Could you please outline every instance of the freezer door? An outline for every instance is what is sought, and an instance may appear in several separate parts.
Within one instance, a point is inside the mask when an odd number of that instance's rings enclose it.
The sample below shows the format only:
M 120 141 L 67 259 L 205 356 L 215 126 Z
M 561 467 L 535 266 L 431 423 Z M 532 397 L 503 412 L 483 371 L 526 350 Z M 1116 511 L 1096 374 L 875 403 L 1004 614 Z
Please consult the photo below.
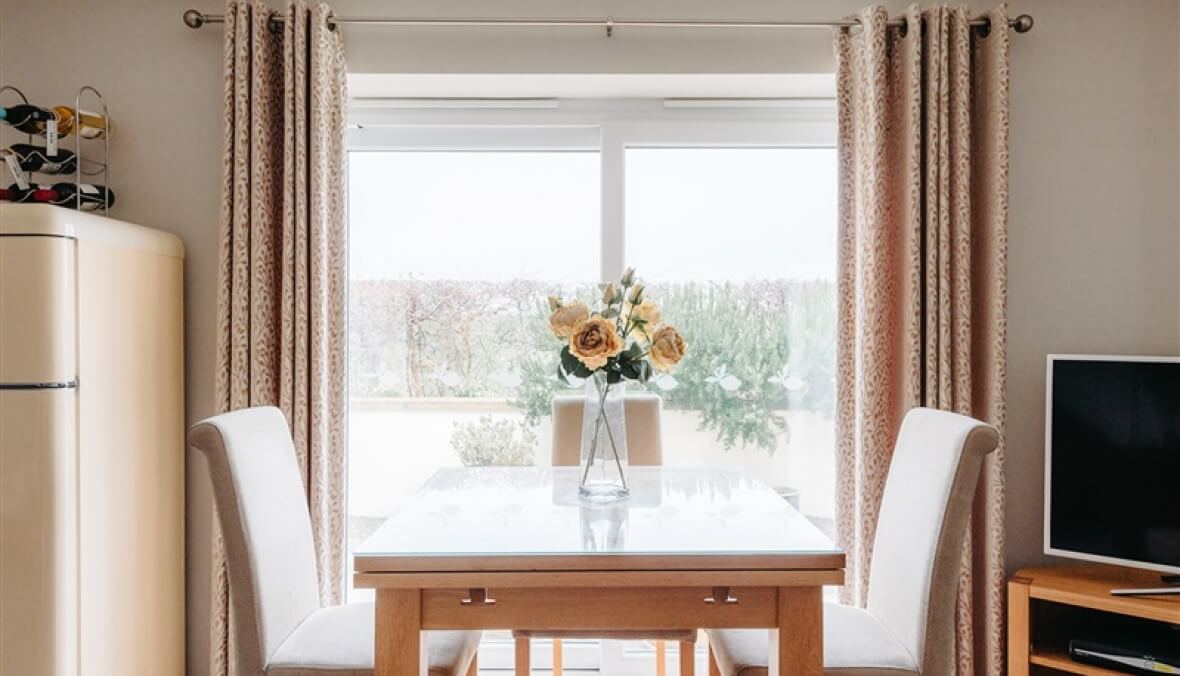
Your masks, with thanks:
M 28 236 L 0 235 L 0 390 L 24 386 L 67 383 L 76 379 L 76 241 L 65 237 L 32 235 Z
M 76 391 L 72 389 L 26 391 L 0 390 L 0 676 L 74 676 L 78 673 L 77 466 L 75 430 Z

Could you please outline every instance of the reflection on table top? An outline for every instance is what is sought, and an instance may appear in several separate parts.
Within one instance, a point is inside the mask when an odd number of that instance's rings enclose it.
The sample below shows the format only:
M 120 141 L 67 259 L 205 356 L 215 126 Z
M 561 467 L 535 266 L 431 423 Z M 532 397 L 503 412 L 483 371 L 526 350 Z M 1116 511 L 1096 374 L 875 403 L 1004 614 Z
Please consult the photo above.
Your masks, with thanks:
M 646 467 L 629 469 L 630 497 L 616 503 L 594 504 L 578 498 L 578 468 L 493 467 L 440 469 L 416 494 L 405 509 L 391 517 L 355 553 L 357 571 L 419 571 L 476 568 L 487 570 L 524 570 L 589 568 L 676 568 L 725 566 L 725 561 L 742 558 L 741 568 L 843 567 L 843 555 L 830 539 L 764 483 L 738 467 Z

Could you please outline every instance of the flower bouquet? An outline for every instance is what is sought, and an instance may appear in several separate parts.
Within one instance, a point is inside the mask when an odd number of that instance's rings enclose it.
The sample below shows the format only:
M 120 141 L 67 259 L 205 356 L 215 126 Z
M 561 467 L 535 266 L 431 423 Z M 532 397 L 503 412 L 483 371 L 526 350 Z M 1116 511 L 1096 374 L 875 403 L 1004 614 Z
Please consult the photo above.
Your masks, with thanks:
M 577 300 L 565 302 L 556 297 L 549 297 L 550 327 L 562 344 L 557 376 L 562 382 L 572 386 L 572 379 L 585 379 L 587 396 L 583 416 L 579 494 L 594 500 L 608 501 L 625 497 L 629 492 L 626 480 L 626 442 L 624 426 L 622 393 L 625 381 L 647 382 L 654 370 L 670 372 L 685 356 L 686 344 L 675 327 L 664 323 L 658 306 L 644 297 L 645 286 L 636 280 L 634 269 L 628 269 L 617 283 L 603 285 L 601 299 L 591 307 Z

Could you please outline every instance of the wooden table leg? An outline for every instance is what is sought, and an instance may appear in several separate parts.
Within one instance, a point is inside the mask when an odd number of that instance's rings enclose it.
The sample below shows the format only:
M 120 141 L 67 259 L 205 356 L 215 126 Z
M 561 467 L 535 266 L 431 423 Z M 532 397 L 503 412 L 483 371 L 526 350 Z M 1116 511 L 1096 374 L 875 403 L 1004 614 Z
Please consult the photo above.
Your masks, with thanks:
M 681 641 L 679 644 L 679 670 L 680 676 L 694 676 L 695 670 L 695 642 L 691 641 Z
M 421 628 L 421 592 L 417 589 L 378 589 L 376 597 L 375 656 L 375 676 L 424 676 L 427 672 L 427 658 L 426 635 Z
M 779 587 L 778 592 L 777 615 L 778 629 L 771 631 L 770 653 L 769 658 L 770 676 L 823 676 L 823 616 L 822 587 Z
M 517 638 L 515 641 L 515 653 L 514 670 L 515 676 L 528 676 L 531 672 L 531 640 L 528 638 Z

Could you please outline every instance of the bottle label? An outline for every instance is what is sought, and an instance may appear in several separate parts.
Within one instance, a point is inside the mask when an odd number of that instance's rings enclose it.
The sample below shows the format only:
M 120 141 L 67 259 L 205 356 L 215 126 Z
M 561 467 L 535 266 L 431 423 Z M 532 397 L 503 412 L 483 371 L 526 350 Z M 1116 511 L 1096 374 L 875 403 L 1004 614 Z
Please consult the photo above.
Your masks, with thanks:
M 81 137 L 87 139 L 92 139 L 101 138 L 109 124 L 105 117 L 89 111 L 79 110 L 76 123 L 76 133 Z M 93 123 L 101 121 L 101 126 L 97 126 Z
M 4 160 L 9 170 L 12 175 L 17 186 L 22 190 L 28 190 L 30 186 L 26 180 L 24 172 L 21 170 L 14 153 L 10 152 L 3 152 Z
M 56 116 L 46 122 L 46 137 L 47 141 L 46 148 L 46 154 L 49 156 L 56 156 L 58 152 L 58 126 Z

